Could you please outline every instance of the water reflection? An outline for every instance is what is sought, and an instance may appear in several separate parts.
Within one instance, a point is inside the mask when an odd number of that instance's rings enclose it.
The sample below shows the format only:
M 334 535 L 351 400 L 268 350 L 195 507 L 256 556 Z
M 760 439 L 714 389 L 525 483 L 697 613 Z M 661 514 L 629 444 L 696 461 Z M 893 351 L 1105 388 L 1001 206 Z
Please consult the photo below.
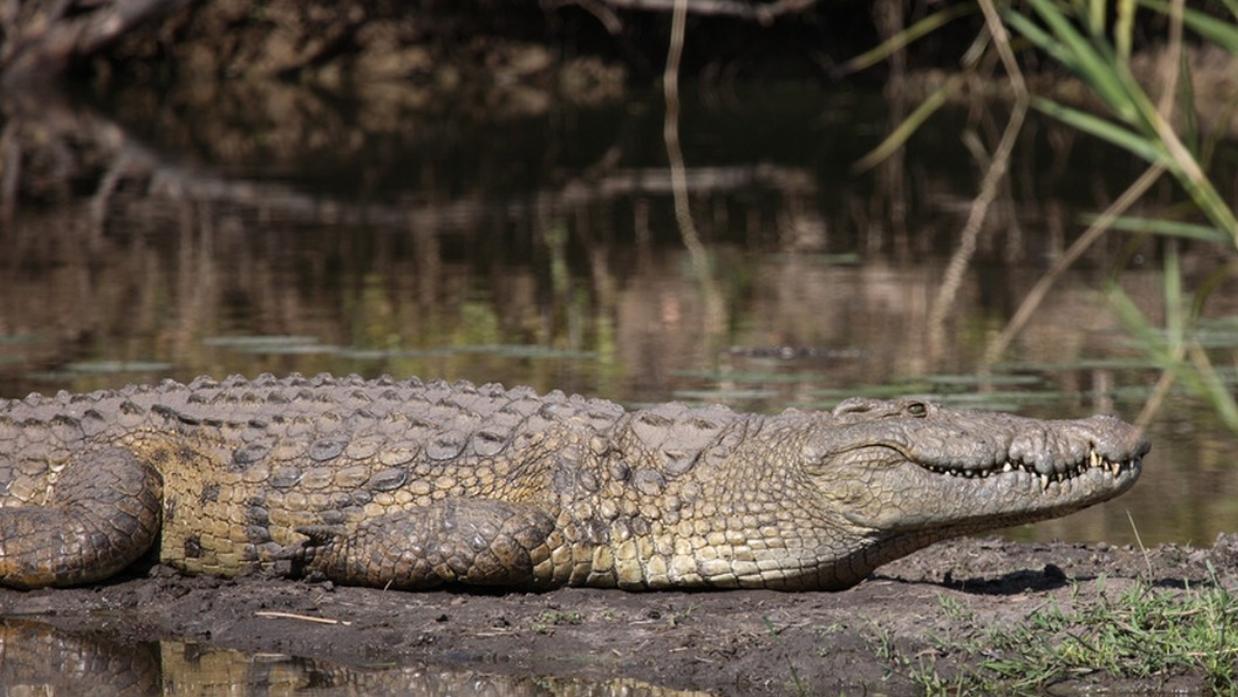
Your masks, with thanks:
M 241 95 L 121 95 L 104 104 L 66 101 L 6 104 L 0 274 L 0 396 L 229 373 L 350 372 L 494 381 L 595 394 L 632 404 L 671 399 L 725 402 L 742 409 L 827 408 L 849 393 L 929 393 L 944 401 L 1050 417 L 1112 410 L 1132 419 L 1158 376 L 1157 366 L 1137 353 L 1099 289 L 1105 272 L 1120 267 L 1122 289 L 1148 314 L 1160 313 L 1164 289 L 1157 245 L 1110 236 L 1059 282 L 988 381 L 973 379 L 987 345 L 1078 227 L 1073 221 L 1122 188 L 1131 163 L 1108 148 L 1035 121 L 1016 150 L 1014 174 L 945 309 L 934 307 L 979 170 L 956 143 L 960 131 L 995 138 L 1003 120 L 951 112 L 875 176 L 853 177 L 848 165 L 880 138 L 891 112 L 879 95 L 825 95 L 776 87 L 731 98 L 694 94 L 684 103 L 681 131 L 685 178 L 701 248 L 690 258 L 676 224 L 656 98 L 609 106 L 468 118 L 385 102 L 332 100 L 292 87 L 248 88 Z M 1182 395 L 1161 411 L 1149 434 L 1155 446 L 1143 483 L 1119 502 L 1011 533 L 1022 537 L 1133 542 L 1129 508 L 1145 541 L 1211 542 L 1217 531 L 1238 526 L 1238 473 L 1225 464 L 1233 439 L 1206 406 Z M 1233 277 L 1223 277 L 1208 307 L 1221 332 L 1238 310 Z M 1183 266 L 1194 278 L 1215 274 L 1222 263 L 1211 246 L 1184 247 Z M 1233 342 L 1219 346 L 1221 365 L 1234 360 Z
M 4 620 L 0 622 L 0 695 L 94 695 L 105 697 L 188 697 L 198 695 L 241 694 L 257 696 L 302 695 L 341 697 L 352 695 L 405 695 L 423 697 L 446 697 L 452 695 L 477 695 L 493 697 L 707 697 L 708 693 L 661 688 L 633 679 L 590 681 L 549 677 L 509 677 L 421 666 L 353 667 L 322 660 L 275 654 L 252 654 L 195 643 L 171 640 L 124 646 L 103 639 L 64 632 L 34 621 Z

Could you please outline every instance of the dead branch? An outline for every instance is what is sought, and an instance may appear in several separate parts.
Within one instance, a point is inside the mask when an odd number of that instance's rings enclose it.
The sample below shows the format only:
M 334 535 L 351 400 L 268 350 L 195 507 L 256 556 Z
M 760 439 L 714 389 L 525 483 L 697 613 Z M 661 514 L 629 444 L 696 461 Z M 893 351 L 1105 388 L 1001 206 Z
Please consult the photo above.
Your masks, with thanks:
M 461 229 L 480 226 L 488 218 L 518 219 L 528 217 L 534 209 L 557 213 L 624 198 L 672 195 L 678 186 L 699 195 L 756 187 L 772 188 L 789 196 L 813 196 L 817 190 L 813 176 L 805 170 L 762 164 L 753 165 L 686 168 L 679 183 L 665 168 L 620 168 L 604 157 L 604 165 L 582 177 L 574 177 L 555 187 L 507 201 L 496 201 L 479 193 L 463 195 L 449 202 L 401 201 L 390 203 L 362 203 L 308 193 L 277 183 L 228 177 L 160 154 L 105 117 L 86 108 L 75 108 L 42 95 L 15 96 L 7 105 L 10 118 L 3 141 L 6 150 L 18 151 L 23 124 L 36 124 L 40 148 L 49 148 L 66 139 L 89 140 L 105 162 L 90 214 L 100 228 L 107 218 L 122 180 L 139 181 L 149 200 L 193 201 L 259 211 L 293 221 L 425 227 L 437 229 Z M 0 200 L 16 207 L 20 192 L 14 191 Z M 16 171 L 17 164 L 4 163 L 4 175 Z

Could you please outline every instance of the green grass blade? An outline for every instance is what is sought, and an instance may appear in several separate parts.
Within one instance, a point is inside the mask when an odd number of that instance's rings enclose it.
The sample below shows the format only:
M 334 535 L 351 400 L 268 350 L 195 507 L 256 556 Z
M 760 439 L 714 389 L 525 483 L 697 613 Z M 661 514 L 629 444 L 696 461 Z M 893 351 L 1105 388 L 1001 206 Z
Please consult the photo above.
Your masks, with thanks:
M 1054 117 L 1075 128 L 1107 141 L 1131 152 L 1152 163 L 1170 164 L 1170 159 L 1158 141 L 1132 132 L 1118 125 L 1086 112 L 1062 105 L 1051 100 L 1037 97 L 1032 100 L 1032 106 L 1042 112 Z
M 964 3 L 950 6 L 929 15 L 891 37 L 875 47 L 841 64 L 835 72 L 839 75 L 846 75 L 866 69 L 886 59 L 892 54 L 955 19 L 976 12 L 979 7 L 974 3 Z
M 1203 37 L 1221 46 L 1232 53 L 1238 54 L 1238 26 L 1213 17 L 1197 10 L 1185 8 L 1183 14 L 1183 21 L 1185 25 Z M 1170 13 L 1170 4 L 1161 0 L 1137 0 L 1141 5 L 1165 14 Z M 1227 3 L 1238 18 L 1238 3 L 1233 0 L 1228 0 Z
M 1164 338 L 1151 324 L 1139 308 L 1117 284 L 1113 282 L 1108 289 L 1107 297 L 1116 315 L 1136 341 L 1145 355 L 1157 363 L 1160 368 L 1180 370 L 1183 365 L 1174 361 L 1165 344 Z
M 1155 234 L 1161 236 L 1192 239 L 1214 243 L 1227 244 L 1230 240 L 1229 236 L 1221 230 L 1209 226 L 1170 220 L 1133 217 L 1117 217 L 1110 224 L 1111 229 L 1127 232 Z M 1100 217 L 1095 215 L 1081 216 L 1081 222 L 1090 225 Z
M 883 161 L 905 144 L 906 142 L 927 119 L 944 104 L 950 95 L 957 91 L 962 83 L 961 78 L 957 76 L 952 78 L 927 98 L 876 147 L 854 163 L 853 170 L 857 172 L 866 171 Z
M 1158 113 L 1152 102 L 1131 74 L 1128 66 L 1108 55 L 1108 47 L 1091 45 L 1075 28 L 1071 20 L 1049 0 L 1028 0 L 1070 54 L 1073 67 L 1097 92 L 1122 120 L 1137 126 L 1143 133 L 1143 144 L 1139 136 L 1118 130 L 1103 120 L 1085 118 L 1080 111 L 1070 114 L 1060 110 L 1059 117 L 1080 127 L 1090 126 L 1089 132 L 1117 143 L 1150 160 L 1163 163 L 1207 216 L 1238 243 L 1238 220 L 1185 146 L 1179 147 L 1177 135 Z M 1197 27 L 1204 22 L 1196 11 L 1192 16 Z M 1164 0 L 1138 0 L 1153 7 Z M 1209 18 L 1206 26 L 1213 27 L 1224 24 Z
M 1007 7 L 1003 12 L 1003 17 L 1009 26 L 1038 48 L 1072 71 L 1077 73 L 1082 71 L 1075 61 L 1074 56 L 1059 42 L 1029 18 Z
M 1180 58 L 1180 73 L 1178 81 L 1178 113 L 1182 114 L 1184 121 L 1184 128 L 1183 139 L 1186 146 L 1198 160 L 1200 152 L 1201 140 L 1195 98 L 1193 77 L 1187 52 L 1183 51 Z M 1207 165 L 1201 162 L 1201 168 Z
M 1226 140 L 1227 130 L 1220 128 L 1208 129 L 1207 136 L 1201 147 L 1199 159 L 1201 166 L 1209 167 L 1216 152 L 1216 147 Z M 1220 116 L 1214 122 L 1220 124 L 1228 123 L 1238 112 L 1238 93 L 1235 93 L 1219 111 Z
M 1177 251 L 1177 245 L 1171 243 L 1166 245 L 1164 267 L 1163 283 L 1165 300 L 1166 332 L 1169 347 L 1172 352 L 1183 343 L 1185 337 L 1186 321 L 1186 308 L 1183 301 L 1181 268 Z
M 1170 124 L 1165 122 L 1145 94 L 1139 91 L 1137 102 L 1141 115 L 1152 126 L 1158 146 L 1168 157 L 1167 167 L 1204 214 L 1221 229 L 1229 234 L 1234 245 L 1238 248 L 1238 219 L 1212 183 L 1194 155 L 1183 145 L 1170 149 L 1169 138 L 1180 140 Z M 1128 77 L 1133 85 L 1133 78 Z
M 1119 60 L 1123 62 L 1128 62 L 1131 54 L 1132 39 L 1134 23 L 1136 12 L 1136 0 L 1119 0 L 1117 4 L 1117 13 L 1114 30 L 1114 39 Z
M 1202 394 L 1211 402 L 1213 407 L 1222 419 L 1231 430 L 1238 431 L 1238 405 L 1223 379 L 1218 375 L 1206 356 L 1202 348 L 1197 344 L 1192 344 L 1193 358 L 1197 359 L 1192 367 L 1203 387 Z
M 1115 72 L 1119 80 L 1126 86 L 1126 90 L 1137 110 L 1140 118 L 1146 128 L 1149 139 L 1155 139 L 1157 146 L 1168 156 L 1167 167 L 1199 207 L 1216 225 L 1230 234 L 1234 244 L 1238 247 L 1238 219 L 1207 176 L 1192 153 L 1183 145 L 1173 128 L 1160 114 L 1150 99 L 1125 65 L 1118 65 Z M 1170 147 L 1170 138 L 1179 142 L 1179 146 Z
M 1105 0 L 1089 0 L 1087 20 L 1089 32 L 1094 36 L 1103 36 L 1104 24 L 1106 13 L 1106 4 Z
M 1071 21 L 1049 0 L 1028 0 L 1033 7 L 1057 38 L 1063 43 L 1073 56 L 1081 77 L 1093 85 L 1098 94 L 1121 119 L 1132 123 L 1138 115 L 1138 111 L 1119 76 L 1113 63 L 1104 56 L 1100 50 L 1077 31 Z
M 1126 293 L 1117 284 L 1111 284 L 1106 295 L 1117 316 L 1140 345 L 1145 354 L 1159 363 L 1164 370 L 1172 372 L 1194 393 L 1209 400 L 1217 414 L 1230 429 L 1238 430 L 1238 405 L 1222 380 L 1205 358 L 1191 363 L 1184 360 L 1176 360 L 1162 333 L 1157 331 Z M 1197 343 L 1192 342 L 1191 349 L 1203 354 Z M 1167 290 L 1167 296 L 1173 291 Z

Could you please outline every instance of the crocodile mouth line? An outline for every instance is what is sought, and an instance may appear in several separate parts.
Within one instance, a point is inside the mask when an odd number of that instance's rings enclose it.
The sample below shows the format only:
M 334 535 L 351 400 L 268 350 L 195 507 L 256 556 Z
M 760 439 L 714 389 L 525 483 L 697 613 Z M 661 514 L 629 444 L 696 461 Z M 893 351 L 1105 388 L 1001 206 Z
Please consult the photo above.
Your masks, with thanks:
M 1007 460 L 984 468 L 960 469 L 917 462 L 924 469 L 934 473 L 969 479 L 986 479 L 1012 473 L 1024 473 L 1036 478 L 1044 489 L 1048 489 L 1049 484 L 1072 481 L 1095 469 L 1116 479 L 1138 468 L 1142 459 L 1137 455 L 1124 460 L 1110 460 L 1092 449 L 1085 458 L 1070 464 L 1062 471 L 1055 470 L 1048 474 L 1037 471 L 1034 465 L 1018 460 Z

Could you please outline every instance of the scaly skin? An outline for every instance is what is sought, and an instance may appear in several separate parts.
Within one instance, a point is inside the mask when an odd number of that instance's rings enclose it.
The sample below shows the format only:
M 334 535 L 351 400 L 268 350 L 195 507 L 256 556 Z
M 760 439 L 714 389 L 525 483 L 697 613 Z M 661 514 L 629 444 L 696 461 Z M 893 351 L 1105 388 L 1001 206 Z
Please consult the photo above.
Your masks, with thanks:
M 544 589 L 570 584 L 630 589 L 713 588 L 843 589 L 857 583 L 879 565 L 947 537 L 1058 516 L 1115 496 L 1133 485 L 1148 447 L 1133 428 L 1109 416 L 1058 422 L 944 409 L 918 401 L 849 400 L 830 413 L 793 411 L 767 417 L 672 403 L 630 413 L 611 402 L 464 383 L 260 376 L 157 386 L 0 402 L 0 584 L 17 587 L 76 584 L 105 579 L 144 554 L 158 539 L 160 560 L 190 574 L 319 573 L 338 582 L 411 589 L 463 584 Z

